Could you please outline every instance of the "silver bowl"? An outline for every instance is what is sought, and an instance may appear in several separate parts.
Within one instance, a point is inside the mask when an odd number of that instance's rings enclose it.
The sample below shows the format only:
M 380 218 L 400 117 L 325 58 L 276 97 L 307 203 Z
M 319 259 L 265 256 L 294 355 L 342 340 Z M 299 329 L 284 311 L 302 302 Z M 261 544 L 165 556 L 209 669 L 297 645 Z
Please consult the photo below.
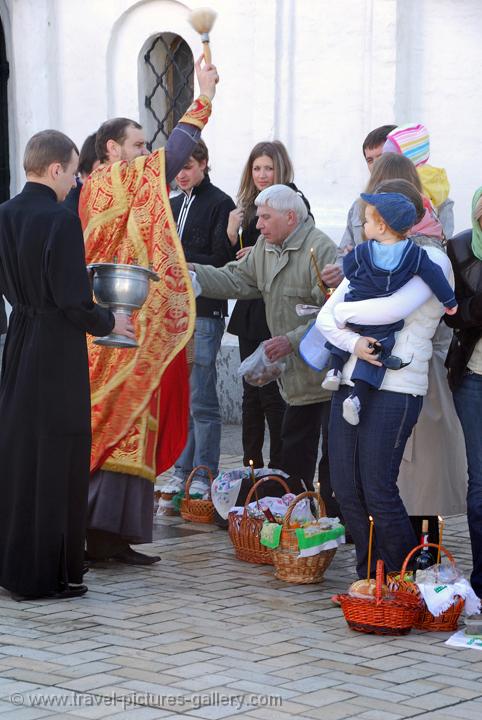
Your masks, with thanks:
M 130 317 L 133 311 L 142 307 L 148 295 L 149 289 L 149 280 L 157 281 L 161 278 L 150 269 L 135 265 L 111 263 L 95 263 L 88 266 L 89 270 L 93 271 L 93 289 L 96 300 L 101 305 L 110 309 L 116 313 L 124 314 Z M 95 344 L 112 347 L 131 348 L 138 348 L 138 343 L 134 339 L 112 332 L 107 336 L 94 340 Z

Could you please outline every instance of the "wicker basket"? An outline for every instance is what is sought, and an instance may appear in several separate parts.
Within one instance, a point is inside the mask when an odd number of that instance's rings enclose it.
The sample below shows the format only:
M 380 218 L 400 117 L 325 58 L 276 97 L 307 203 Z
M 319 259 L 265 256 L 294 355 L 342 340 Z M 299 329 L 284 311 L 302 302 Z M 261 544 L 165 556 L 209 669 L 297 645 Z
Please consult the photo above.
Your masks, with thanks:
M 382 635 L 405 635 L 412 629 L 420 611 L 420 599 L 410 593 L 394 590 L 394 597 L 382 598 L 382 587 L 384 574 L 383 561 L 378 559 L 376 569 L 376 592 L 375 599 L 365 599 L 353 597 L 347 594 L 337 596 L 343 611 L 346 620 L 351 629 L 361 632 Z
M 421 596 L 418 588 L 414 581 L 405 580 L 405 574 L 407 570 L 408 563 L 415 553 L 424 547 L 433 547 L 438 549 L 439 545 L 432 543 L 417 545 L 406 557 L 399 575 L 399 579 L 396 579 L 396 573 L 388 573 L 387 580 L 389 588 L 395 590 L 401 590 L 412 594 L 421 599 L 421 606 L 419 614 L 415 622 L 414 627 L 421 630 L 430 631 L 456 631 L 459 618 L 465 603 L 464 599 L 459 597 L 457 601 L 449 608 L 440 615 L 436 617 L 429 611 Z M 451 553 L 441 545 L 440 550 L 444 553 L 452 564 L 455 565 L 455 561 Z
M 246 498 L 243 514 L 239 516 L 235 513 L 230 512 L 228 516 L 228 532 L 235 551 L 236 557 L 241 560 L 252 563 L 261 564 L 273 564 L 272 550 L 260 544 L 260 534 L 265 518 L 253 518 L 248 515 L 247 507 L 258 487 L 264 482 L 270 479 L 275 480 L 281 484 L 288 494 L 290 491 L 288 485 L 282 478 L 272 475 L 261 478 L 256 482 L 250 490 Z
M 289 583 L 306 584 L 322 582 L 324 573 L 330 564 L 337 548 L 323 551 L 316 555 L 309 557 L 299 557 L 298 541 L 295 529 L 289 527 L 291 516 L 294 509 L 298 502 L 305 498 L 312 497 L 317 498 L 320 510 L 320 517 L 325 514 L 325 506 L 316 492 L 304 492 L 297 496 L 290 505 L 283 520 L 283 525 L 281 533 L 279 546 L 272 551 L 273 562 L 275 569 L 275 576 L 279 579 Z
M 210 485 L 211 486 L 213 481 L 213 477 L 211 471 L 207 466 L 199 465 L 194 468 L 186 481 L 185 494 L 181 501 L 180 512 L 182 518 L 187 521 L 199 523 L 212 523 L 214 520 L 214 506 L 211 499 L 196 499 L 190 498 L 189 493 L 192 480 L 198 470 L 201 469 L 206 470 L 208 474 Z

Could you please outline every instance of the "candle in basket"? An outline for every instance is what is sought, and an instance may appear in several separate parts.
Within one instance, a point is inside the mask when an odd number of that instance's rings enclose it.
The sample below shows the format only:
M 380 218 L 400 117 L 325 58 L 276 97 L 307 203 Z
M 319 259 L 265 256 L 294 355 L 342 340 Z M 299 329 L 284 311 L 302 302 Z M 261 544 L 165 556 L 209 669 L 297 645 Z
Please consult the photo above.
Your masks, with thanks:
M 437 559 L 436 561 L 437 565 L 440 564 L 441 556 L 441 548 L 443 536 L 444 524 L 444 519 L 440 516 L 438 516 L 439 538 L 437 554 Z
M 373 527 L 374 525 L 372 516 L 369 516 L 370 527 L 369 532 L 368 556 L 367 565 L 367 581 L 370 582 L 371 570 L 372 545 L 373 541 Z
M 252 459 L 250 459 L 249 462 L 250 469 L 251 479 L 253 486 L 255 485 L 256 481 L 256 479 L 254 469 L 254 463 Z M 258 510 L 259 508 L 259 501 L 257 489 L 255 491 L 255 495 L 256 501 L 258 505 Z
M 254 485 L 256 481 L 255 477 L 254 468 L 254 463 L 252 459 L 250 459 L 249 462 L 251 477 L 251 478 L 253 485 Z
M 320 518 L 321 516 L 321 503 L 320 488 L 320 484 L 319 480 L 318 480 L 313 483 L 316 495 L 315 502 L 317 510 L 317 517 Z

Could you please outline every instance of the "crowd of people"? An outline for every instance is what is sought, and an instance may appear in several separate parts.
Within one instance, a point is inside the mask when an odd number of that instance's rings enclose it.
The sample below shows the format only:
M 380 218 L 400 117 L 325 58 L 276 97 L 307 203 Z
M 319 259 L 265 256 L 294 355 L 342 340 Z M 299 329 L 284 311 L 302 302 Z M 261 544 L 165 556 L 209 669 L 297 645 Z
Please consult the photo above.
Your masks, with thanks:
M 250 151 L 235 200 L 210 182 L 208 149 L 199 135 L 209 118 L 218 77 L 216 67 L 198 61 L 195 66 L 201 92 L 171 133 L 165 147 L 148 154 L 141 125 L 125 117 L 107 121 L 78 148 L 68 137 L 52 129 L 35 134 L 26 147 L 24 161 L 27 183 L 18 196 L 0 206 L 0 291 L 12 307 L 4 353 L 0 390 L 0 490 L 0 584 L 18 599 L 77 597 L 88 591 L 82 579 L 88 562 L 109 561 L 148 566 L 161 560 L 131 546 L 152 541 L 154 483 L 158 475 L 173 465 L 172 490 L 182 490 L 193 468 L 200 466 L 190 492 L 206 494 L 210 477 L 219 473 L 221 418 L 216 386 L 216 361 L 228 314 L 227 299 L 237 299 L 227 330 L 238 336 L 241 361 L 249 357 L 262 342 L 268 362 L 284 362 L 280 378 L 259 388 L 243 381 L 242 420 L 243 462 L 262 469 L 265 431 L 270 435 L 268 466 L 286 472 L 291 490 L 312 489 L 316 471 L 327 513 L 343 517 L 355 545 L 358 576 L 364 577 L 383 558 L 387 571 L 397 571 L 417 540 L 409 515 L 454 514 L 464 509 L 468 465 L 467 509 L 473 556 L 472 586 L 482 598 L 482 436 L 476 422 L 482 407 L 482 188 L 473 196 L 472 229 L 453 237 L 453 209 L 446 172 L 429 164 L 429 136 L 423 124 L 381 126 L 368 134 L 361 148 L 370 174 L 368 185 L 349 209 L 346 229 L 339 247 L 317 227 L 308 200 L 295 185 L 293 167 L 285 146 L 279 140 L 260 142 Z M 134 322 L 94 303 L 86 265 L 105 261 L 148 266 L 160 276 Z M 139 340 L 137 351 L 95 345 L 91 339 L 114 331 Z M 372 568 L 366 566 L 370 515 L 376 528 Z M 318 366 L 307 361 L 302 344 L 320 349 L 325 360 Z M 299 305 L 321 308 L 316 318 L 298 313 Z M 2 339 L 8 327 L 2 311 L 0 331 Z M 168 194 L 174 180 L 178 193 Z

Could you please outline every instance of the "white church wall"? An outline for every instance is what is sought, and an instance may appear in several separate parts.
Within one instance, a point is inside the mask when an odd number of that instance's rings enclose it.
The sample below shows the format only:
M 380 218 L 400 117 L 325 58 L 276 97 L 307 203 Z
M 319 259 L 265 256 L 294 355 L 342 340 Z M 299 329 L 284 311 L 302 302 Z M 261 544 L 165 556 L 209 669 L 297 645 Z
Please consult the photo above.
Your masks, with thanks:
M 212 180 L 234 196 L 250 148 L 260 140 L 278 137 L 287 144 L 295 166 L 295 179 L 312 203 L 318 225 L 339 239 L 348 207 L 368 179 L 360 147 L 365 134 L 376 125 L 413 120 L 426 122 L 432 137 L 432 163 L 447 168 L 456 205 L 456 230 L 466 226 L 471 193 L 482 182 L 477 161 L 482 148 L 478 126 L 482 103 L 475 79 L 481 56 L 478 32 L 482 18 L 482 2 L 475 0 L 320 0 L 209 0 L 219 15 L 211 35 L 213 55 L 221 76 L 212 117 L 204 133 L 211 152 Z M 11 71 L 10 104 L 12 191 L 16 192 L 22 185 L 21 155 L 27 139 L 36 131 L 49 126 L 60 128 L 79 143 L 105 119 L 118 114 L 140 118 L 143 96 L 139 83 L 139 56 L 148 39 L 163 31 L 182 35 L 196 58 L 200 53 L 199 39 L 187 22 L 188 4 L 171 0 L 82 0 L 0 0 L 0 12 L 5 31 Z M 202 6 L 207 0 L 196 0 L 188 5 Z
M 395 120 L 400 123 L 416 120 L 424 122 L 430 131 L 431 143 L 431 164 L 446 168 L 451 186 L 450 196 L 455 200 L 456 232 L 470 226 L 470 204 L 473 193 L 482 183 L 480 165 L 482 154 L 482 136 L 480 130 L 480 119 L 482 112 L 482 100 L 477 79 L 477 72 L 482 63 L 482 45 L 480 41 L 480 29 L 482 22 L 482 2 L 478 0 L 405 0 L 399 3 L 399 54 Z

